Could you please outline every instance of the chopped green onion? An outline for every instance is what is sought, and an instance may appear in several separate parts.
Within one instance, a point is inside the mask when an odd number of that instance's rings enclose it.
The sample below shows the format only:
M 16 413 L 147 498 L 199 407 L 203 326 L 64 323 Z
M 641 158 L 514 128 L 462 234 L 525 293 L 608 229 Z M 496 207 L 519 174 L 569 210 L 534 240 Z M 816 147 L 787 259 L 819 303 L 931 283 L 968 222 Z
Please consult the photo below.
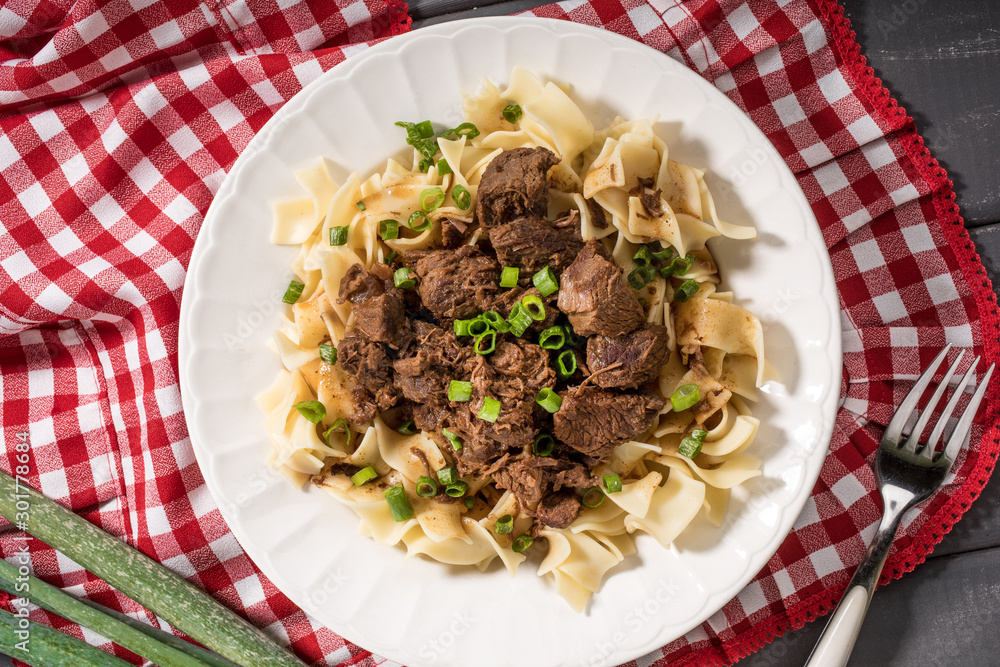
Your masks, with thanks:
M 419 161 L 418 166 L 419 171 L 423 173 L 427 172 L 433 163 L 433 153 L 432 156 Z M 428 141 L 423 145 L 427 148 L 426 152 L 431 152 L 436 153 L 436 142 Z M 419 148 L 422 154 L 426 151 L 422 148 Z
M 480 316 L 480 318 L 496 331 L 502 333 L 509 331 L 509 326 L 506 320 L 496 311 L 487 311 Z
M 649 266 L 639 266 L 631 271 L 628 275 L 627 280 L 630 286 L 634 289 L 638 290 L 644 288 L 653 278 L 656 272 Z
M 459 480 L 458 472 L 456 467 L 448 467 L 437 471 L 438 480 L 441 484 L 446 486 L 454 483 Z
M 665 262 L 672 259 L 676 252 L 673 247 L 668 245 L 665 249 L 658 241 L 647 245 L 651 253 L 652 259 L 658 262 Z
M 349 228 L 348 226 L 339 226 L 337 227 L 331 227 L 329 233 L 329 244 L 332 246 L 342 246 L 347 244 Z
M 394 272 L 393 278 L 395 286 L 400 289 L 407 289 L 415 286 L 416 282 L 411 276 L 413 271 L 407 267 L 402 267 Z
M 547 266 L 533 275 L 532 279 L 533 283 L 540 293 L 542 297 L 546 297 L 555 292 L 559 289 L 559 284 L 550 266 Z
M 470 335 L 469 330 L 471 323 L 475 320 L 468 319 L 464 320 L 456 319 L 453 323 L 453 330 L 456 337 Z
M 545 316 L 545 308 L 544 304 L 539 296 L 529 294 L 521 300 L 522 306 L 524 310 L 532 320 L 539 321 L 544 320 Z
M 427 212 L 432 212 L 441 206 L 445 200 L 445 195 L 440 187 L 434 187 L 422 191 L 420 198 L 421 208 Z
M 690 408 L 700 401 L 700 392 L 697 384 L 690 383 L 681 386 L 671 395 L 670 399 L 674 412 L 680 412 Z
M 415 426 L 415 422 L 412 420 L 408 420 L 399 425 L 396 430 L 400 433 L 406 435 L 411 435 L 417 433 Z
M 480 315 L 477 317 L 469 321 L 468 335 L 477 338 L 489 332 L 491 329 L 490 323 Z
M 479 135 L 481 133 L 474 124 L 470 122 L 464 122 L 457 127 L 443 132 L 439 136 L 447 138 L 454 133 L 458 137 L 464 136 L 471 140 Z
M 327 344 L 319 344 L 319 355 L 322 361 L 331 366 L 336 364 L 337 360 L 337 349 L 333 345 Z
M 483 404 L 477 416 L 482 420 L 494 423 L 497 421 L 501 405 L 501 402 L 488 396 L 484 398 Z
M 512 308 L 507 319 L 512 334 L 518 337 L 522 336 L 526 330 L 532 325 L 532 319 L 520 302 L 516 302 Z
M 577 371 L 578 365 L 577 358 L 575 352 L 571 350 L 565 350 L 558 355 L 556 362 L 556 368 L 558 376 L 562 379 L 566 379 L 572 376 Z
M 441 432 L 449 441 L 452 445 L 455 451 L 458 451 L 462 449 L 462 445 L 461 441 L 456 434 L 445 428 L 442 428 Z
M 511 534 L 513 527 L 513 516 L 508 514 L 501 517 L 496 521 L 494 529 L 495 533 L 499 535 Z
M 337 431 L 342 432 L 346 434 L 346 444 L 350 447 L 352 434 L 349 426 L 344 419 L 337 419 L 334 423 L 324 434 L 324 441 L 329 442 L 330 434 Z
M 481 355 L 486 355 L 492 353 L 495 349 L 497 332 L 493 331 L 489 331 L 476 337 L 473 347 L 476 354 Z M 488 341 L 488 343 L 484 343 L 484 341 Z
M 536 396 L 536 402 L 550 413 L 555 413 L 561 408 L 562 398 L 550 388 L 545 387 L 540 390 Z
M 398 254 L 394 249 L 385 256 L 384 261 L 385 265 L 390 265 L 398 256 Z
M 702 449 L 703 443 L 695 438 L 688 436 L 681 439 L 678 450 L 681 455 L 692 459 L 698 455 Z
M 553 451 L 555 443 L 554 437 L 546 433 L 540 433 L 535 436 L 532 445 L 532 450 L 535 455 L 542 457 L 549 456 Z
M 505 107 L 502 112 L 503 118 L 511 124 L 516 124 L 520 119 L 523 113 L 521 106 L 517 104 L 510 104 Z
M 678 256 L 672 259 L 669 264 L 660 268 L 658 273 L 665 278 L 676 275 L 680 276 L 686 274 L 690 269 L 696 258 L 689 252 L 684 258 Z
M 399 224 L 397 220 L 393 219 L 386 219 L 379 222 L 379 234 L 382 239 L 388 240 L 397 239 L 399 235 Z
M 437 168 L 439 175 L 445 175 L 453 173 L 453 171 L 447 161 L 443 157 L 437 163 Z
M 410 228 L 417 232 L 421 232 L 425 231 L 431 227 L 432 222 L 426 214 L 426 213 L 420 210 L 416 210 L 408 217 L 408 224 Z
M 433 163 L 433 159 L 438 151 L 437 141 L 433 137 L 433 128 L 429 120 L 415 124 L 403 121 L 399 121 L 394 124 L 404 128 L 407 133 L 406 143 L 415 148 L 423 158 L 418 165 L 421 172 L 426 172 Z
M 421 497 L 432 497 L 438 494 L 438 484 L 430 477 L 421 475 L 418 479 L 416 490 L 417 495 Z
M 571 347 L 575 348 L 587 342 L 586 338 L 575 333 L 571 324 L 566 324 L 565 327 L 567 335 L 567 344 Z
M 613 474 L 603 476 L 603 481 L 604 487 L 608 493 L 617 493 L 622 491 L 622 481 L 620 475 L 615 473 Z
M 463 503 L 467 509 L 472 509 L 475 505 L 475 501 L 474 497 L 469 496 L 464 499 Z M 447 494 L 447 489 L 446 492 Z
M 315 424 L 319 423 L 326 416 L 326 410 L 324 405 L 320 402 L 316 400 L 310 400 L 294 404 L 293 407 L 297 409 L 301 415 L 309 421 Z
M 291 280 L 282 300 L 285 304 L 293 304 L 297 302 L 301 295 L 305 287 L 304 283 L 295 280 Z
M 674 294 L 674 302 L 685 302 L 697 293 L 699 289 L 699 285 L 697 281 L 693 279 L 688 279 L 683 282 L 676 290 Z
M 504 288 L 511 288 L 516 286 L 519 278 L 519 267 L 503 267 L 501 275 L 501 279 L 499 285 Z
M 402 484 L 398 484 L 384 491 L 383 495 L 387 502 L 392 517 L 394 521 L 399 522 L 406 521 L 413 517 L 414 512 Z
M 360 201 L 356 202 L 356 206 L 360 211 L 364 211 L 366 210 L 366 206 L 363 201 L 359 200 Z
M 465 187 L 460 184 L 456 184 L 451 190 L 452 197 L 459 209 L 466 210 L 471 206 L 472 200 L 472 195 Z
M 468 402 L 471 398 L 472 388 L 472 383 L 470 382 L 451 380 L 449 385 L 448 394 L 448 401 Z
M 446 495 L 453 498 L 458 498 L 464 496 L 468 490 L 469 486 L 466 482 L 460 480 L 446 486 L 445 491 Z
M 652 254 L 649 247 L 644 245 L 639 247 L 633 256 L 633 260 L 637 267 L 644 267 L 650 265 Z
M 584 494 L 582 498 L 582 503 L 585 507 L 593 509 L 602 505 L 605 499 L 605 494 L 597 487 L 593 487 Z
M 694 428 L 689 436 L 701 442 L 703 442 L 705 438 L 708 434 L 707 430 L 699 428 Z
M 524 534 L 514 539 L 512 545 L 512 550 L 517 553 L 525 552 L 533 543 L 533 539 L 529 534 Z
M 350 477 L 356 487 L 362 486 L 366 483 L 378 477 L 377 473 L 373 467 L 369 466 L 362 469 Z
M 564 346 L 566 338 L 565 331 L 563 327 L 559 325 L 555 325 L 542 331 L 539 337 L 539 346 L 544 349 L 555 350 L 559 350 Z

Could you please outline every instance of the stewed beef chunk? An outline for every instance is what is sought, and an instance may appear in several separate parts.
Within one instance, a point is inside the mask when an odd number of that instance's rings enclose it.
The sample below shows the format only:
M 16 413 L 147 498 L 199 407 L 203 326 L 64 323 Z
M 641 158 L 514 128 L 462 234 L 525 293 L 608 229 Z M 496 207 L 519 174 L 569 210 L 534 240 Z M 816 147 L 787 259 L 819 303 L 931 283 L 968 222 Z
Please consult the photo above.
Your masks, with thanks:
M 494 473 L 494 477 L 499 488 L 509 489 L 517 498 L 521 507 L 530 510 L 550 491 L 559 491 L 565 487 L 586 489 L 596 485 L 597 481 L 582 463 L 572 460 L 549 457 L 540 457 L 532 455 L 518 458 L 509 462 Z
M 408 257 L 416 258 L 414 268 L 419 278 L 418 292 L 425 307 L 438 319 L 461 318 L 473 317 L 486 310 L 485 305 L 497 294 L 500 274 L 500 268 L 496 261 L 474 246 L 463 246 L 455 250 L 448 249 L 409 253 Z
M 396 373 L 395 383 L 407 399 L 416 403 L 427 404 L 447 404 L 447 393 L 450 380 L 459 377 L 462 367 L 472 354 L 470 348 L 459 345 L 453 333 L 437 326 L 423 321 L 413 321 L 414 336 L 410 345 L 403 349 L 397 359 L 391 363 Z
M 548 201 L 546 176 L 549 169 L 559 163 L 559 159 L 549 150 L 542 148 L 516 148 L 501 153 L 489 163 L 478 186 L 476 212 L 480 225 L 487 229 L 523 216 L 530 215 L 541 217 L 545 215 Z
M 338 298 L 338 303 L 349 301 L 353 304 L 360 303 L 385 292 L 384 281 L 367 271 L 361 263 L 350 265 L 340 283 Z
M 665 405 L 665 401 L 659 393 L 643 388 L 631 393 L 622 393 L 612 390 L 588 387 L 581 389 L 571 389 L 561 393 L 562 403 L 559 411 L 554 414 L 554 436 L 583 454 L 606 461 L 615 447 L 647 429 L 656 415 Z
M 620 336 L 636 329 L 645 321 L 645 313 L 638 301 L 634 291 L 626 282 L 619 267 L 605 256 L 603 249 L 596 240 L 591 240 L 584 247 L 573 262 L 561 275 L 558 301 L 558 308 L 567 314 L 575 332 L 586 336 L 598 334 L 606 336 Z
M 399 392 L 393 383 L 393 369 L 385 347 L 380 343 L 370 340 L 362 333 L 354 329 L 345 335 L 338 345 L 338 362 L 343 369 L 355 376 L 359 385 L 372 394 L 379 409 L 385 410 L 395 405 L 399 398 Z
M 535 512 L 538 520 L 542 523 L 553 528 L 560 529 L 568 528 L 576 519 L 579 513 L 581 505 L 580 497 L 574 492 L 567 490 L 563 490 L 545 496 L 539 504 Z
M 410 336 L 410 325 L 406 315 L 403 294 L 391 284 L 391 270 L 383 264 L 375 264 L 370 272 L 360 264 L 355 264 L 348 268 L 340 286 L 338 302 L 350 301 L 355 315 L 355 327 L 371 341 L 385 343 L 394 349 L 398 349 L 404 345 Z
M 595 374 L 593 381 L 601 387 L 632 388 L 645 383 L 657 377 L 659 370 L 668 359 L 670 354 L 668 329 L 663 325 L 646 324 L 635 331 L 622 336 L 614 337 L 596 335 L 589 338 L 587 346 L 587 364 L 591 372 Z
M 580 235 L 579 214 L 576 210 L 570 214 L 554 222 L 539 217 L 526 217 L 492 228 L 489 237 L 501 265 L 518 267 L 532 274 L 548 266 L 559 272 L 569 265 L 583 246 L 583 241 Z

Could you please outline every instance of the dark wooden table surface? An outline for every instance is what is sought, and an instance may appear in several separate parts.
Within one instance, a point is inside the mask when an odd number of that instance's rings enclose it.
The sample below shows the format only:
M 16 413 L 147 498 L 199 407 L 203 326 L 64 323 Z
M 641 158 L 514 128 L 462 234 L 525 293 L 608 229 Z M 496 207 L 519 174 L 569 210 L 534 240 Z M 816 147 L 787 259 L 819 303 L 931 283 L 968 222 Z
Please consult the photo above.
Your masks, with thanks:
M 867 60 L 901 105 L 913 116 L 933 155 L 945 166 L 953 182 L 968 229 L 995 286 L 1000 288 L 1000 3 L 995 0 L 952 0 L 946 3 L 929 0 L 842 0 Z M 923 564 L 913 572 L 877 591 L 851 660 L 850 666 L 886 665 L 958 667 L 1000 665 L 1000 481 L 994 477 L 966 515 Z M 466 17 L 505 15 L 543 4 L 537 0 L 510 0 L 498 3 L 470 0 L 410 0 L 414 28 Z M 822 629 L 822 622 L 814 622 L 777 640 L 736 664 L 740 667 L 803 665 Z

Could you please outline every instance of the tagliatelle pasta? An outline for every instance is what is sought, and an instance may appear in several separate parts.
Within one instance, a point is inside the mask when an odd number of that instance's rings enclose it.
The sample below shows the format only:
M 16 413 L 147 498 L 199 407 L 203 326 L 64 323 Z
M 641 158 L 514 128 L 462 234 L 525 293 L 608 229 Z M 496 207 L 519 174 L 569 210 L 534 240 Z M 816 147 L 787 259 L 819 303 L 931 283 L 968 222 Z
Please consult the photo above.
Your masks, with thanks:
M 464 102 L 467 123 L 437 138 L 416 124 L 409 127 L 413 156 L 388 160 L 384 171 L 335 183 L 326 159 L 295 173 L 305 196 L 275 203 L 272 242 L 300 247 L 292 268 L 297 295 L 272 342 L 284 368 L 272 387 L 258 398 L 274 446 L 273 465 L 298 485 L 311 480 L 357 513 L 363 533 L 381 544 L 402 546 L 408 557 L 422 555 L 446 564 L 486 568 L 498 559 L 512 576 L 532 551 L 542 551 L 538 575 L 552 578 L 558 593 L 580 611 L 613 569 L 635 552 L 634 536 L 645 532 L 666 548 L 699 514 L 721 526 L 732 488 L 759 474 L 762 461 L 748 452 L 760 425 L 747 406 L 767 377 L 760 320 L 718 288 L 720 272 L 709 247 L 713 238 L 753 239 L 754 229 L 720 220 L 702 170 L 671 160 L 667 146 L 655 133 L 656 119 L 620 119 L 597 130 L 565 89 L 517 67 L 505 90 L 489 81 Z M 335 356 L 343 340 L 367 325 L 357 303 L 342 297 L 344 278 L 385 263 L 395 267 L 395 285 L 404 291 L 415 276 L 398 258 L 453 243 L 476 246 L 489 238 L 476 215 L 479 190 L 490 164 L 503 152 L 525 148 L 546 148 L 557 158 L 547 174 L 546 220 L 567 221 L 626 274 L 648 325 L 661 327 L 669 351 L 648 384 L 666 403 L 643 429 L 596 457 L 573 452 L 574 461 L 587 461 L 596 489 L 581 489 L 583 507 L 568 526 L 557 528 L 537 520 L 539 510 L 486 474 L 454 476 L 460 443 L 451 431 L 426 432 L 398 425 L 392 407 L 359 424 L 359 397 L 367 391 Z M 575 397 L 585 403 L 585 386 L 603 373 L 622 373 L 619 361 L 574 383 Z M 564 342 L 558 363 L 588 364 L 591 357 Z M 503 412 L 490 421 L 486 398 L 479 417 L 503 426 Z M 404 498 L 399 505 L 388 501 L 386 492 L 395 487 Z M 526 456 L 545 457 L 534 443 Z

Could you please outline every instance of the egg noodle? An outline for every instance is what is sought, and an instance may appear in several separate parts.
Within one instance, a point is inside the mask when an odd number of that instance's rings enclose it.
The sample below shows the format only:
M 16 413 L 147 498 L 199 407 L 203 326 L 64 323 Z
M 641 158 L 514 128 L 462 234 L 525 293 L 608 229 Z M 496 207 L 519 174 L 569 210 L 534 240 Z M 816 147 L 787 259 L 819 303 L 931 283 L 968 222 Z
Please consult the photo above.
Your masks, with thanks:
M 646 532 L 666 548 L 700 512 L 715 526 L 722 525 L 732 487 L 760 474 L 760 460 L 747 452 L 760 424 L 747 407 L 766 378 L 761 324 L 754 315 L 733 302 L 733 293 L 717 291 L 720 273 L 705 242 L 719 236 L 743 240 L 756 238 L 755 229 L 720 221 L 701 170 L 670 160 L 667 145 L 653 133 L 656 119 L 626 120 L 619 118 L 597 131 L 563 87 L 517 68 L 504 91 L 486 80 L 478 94 L 464 99 L 465 117 L 480 134 L 437 138 L 440 159 L 429 161 L 416 149 L 410 166 L 389 158 L 385 169 L 364 179 L 356 173 L 336 184 L 327 161 L 294 172 L 308 196 L 276 203 L 271 242 L 300 247 L 291 269 L 303 290 L 272 339 L 284 367 L 274 385 L 258 397 L 274 447 L 273 465 L 300 486 L 310 479 L 359 515 L 362 533 L 381 544 L 405 546 L 407 557 L 422 554 L 442 563 L 475 566 L 483 571 L 498 557 L 512 575 L 527 556 L 512 549 L 512 540 L 533 526 L 510 491 L 494 490 L 494 504 L 465 505 L 416 494 L 419 477 L 452 465 L 428 433 L 401 434 L 378 417 L 354 434 L 345 426 L 352 413 L 356 378 L 321 355 L 321 345 L 335 347 L 353 325 L 351 301 L 336 302 L 341 281 L 353 263 L 369 268 L 390 254 L 440 247 L 443 218 L 473 226 L 476 190 L 487 164 L 502 151 L 520 147 L 545 147 L 562 160 L 548 172 L 550 219 L 577 210 L 583 240 L 599 239 L 626 275 L 636 270 L 635 255 L 642 245 L 656 240 L 693 260 L 681 276 L 655 276 L 637 293 L 650 322 L 668 327 L 671 355 L 659 372 L 658 386 L 667 404 L 645 432 L 617 447 L 609 461 L 590 470 L 597 479 L 616 472 L 623 484 L 594 508 L 585 507 L 566 530 L 539 526 L 533 551 L 544 552 L 536 573 L 553 579 L 556 590 L 579 612 L 600 587 L 607 572 L 635 552 L 634 535 Z M 444 202 L 426 215 L 432 224 L 419 234 L 400 222 L 398 238 L 382 240 L 378 225 L 387 218 L 405 221 L 422 206 L 421 193 L 436 186 L 447 195 Z M 414 511 L 411 519 L 395 521 L 382 491 L 400 483 Z M 701 399 L 697 408 L 674 411 L 670 397 L 684 385 L 696 385 Z M 335 468 L 373 468 L 383 483 L 357 485 Z M 682 440 L 701 428 L 702 448 L 695 456 L 683 455 Z M 492 484 L 489 478 L 464 477 L 471 497 Z M 293 406 L 317 400 L 326 412 L 321 418 Z M 330 246 L 331 228 L 347 227 L 346 243 Z M 498 535 L 497 520 L 508 515 L 515 518 L 511 532 Z M 659 197 L 659 206 L 648 206 L 637 193 L 644 187 Z M 682 302 L 674 293 L 684 283 L 698 290 Z M 505 107 L 519 104 L 520 118 L 503 117 Z M 472 230 L 467 244 L 477 244 L 482 232 Z M 600 209 L 610 224 L 594 218 Z M 440 173 L 444 161 L 451 173 Z M 472 196 L 471 207 L 461 188 Z

